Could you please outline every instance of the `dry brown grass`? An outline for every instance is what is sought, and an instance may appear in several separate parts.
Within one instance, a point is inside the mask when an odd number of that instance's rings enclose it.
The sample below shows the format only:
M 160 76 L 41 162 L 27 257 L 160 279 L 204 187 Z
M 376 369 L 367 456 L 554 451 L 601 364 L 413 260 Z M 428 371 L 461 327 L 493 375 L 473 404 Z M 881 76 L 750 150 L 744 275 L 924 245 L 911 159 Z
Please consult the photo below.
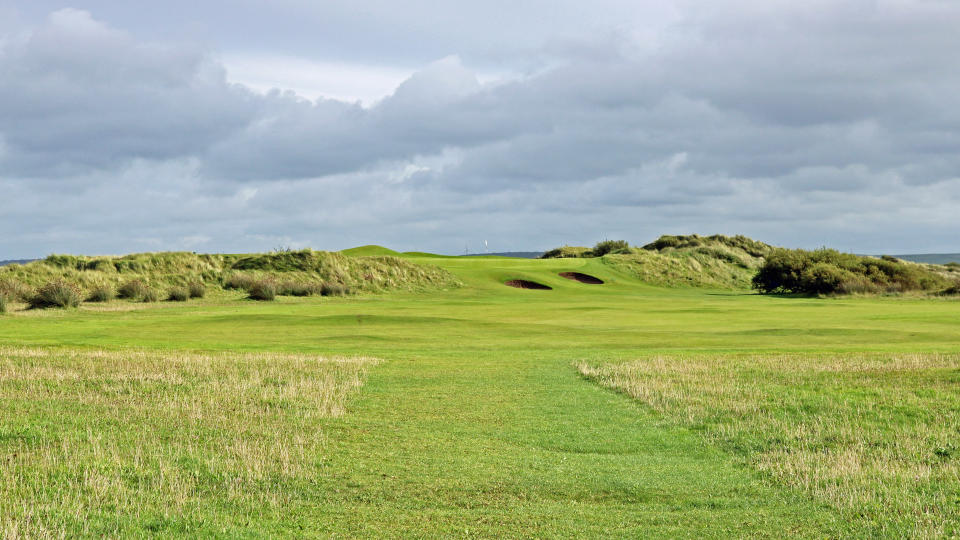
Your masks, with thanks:
M 0 534 L 6 538 L 60 537 L 68 531 L 92 535 L 122 536 L 134 532 L 127 529 L 129 515 L 183 516 L 205 504 L 226 506 L 241 512 L 276 508 L 284 504 L 288 483 L 309 482 L 327 453 L 324 419 L 344 414 L 347 396 L 364 382 L 368 368 L 377 361 L 369 358 L 332 358 L 287 354 L 198 354 L 177 352 L 95 351 L 0 347 L 0 448 L 5 461 L 0 468 Z
M 941 538 L 960 533 L 960 355 L 730 356 L 654 357 L 616 364 L 577 363 L 578 370 L 587 377 L 636 398 L 664 415 L 666 421 L 692 427 L 776 481 L 799 489 L 843 511 L 850 519 L 866 521 L 881 535 L 894 537 Z

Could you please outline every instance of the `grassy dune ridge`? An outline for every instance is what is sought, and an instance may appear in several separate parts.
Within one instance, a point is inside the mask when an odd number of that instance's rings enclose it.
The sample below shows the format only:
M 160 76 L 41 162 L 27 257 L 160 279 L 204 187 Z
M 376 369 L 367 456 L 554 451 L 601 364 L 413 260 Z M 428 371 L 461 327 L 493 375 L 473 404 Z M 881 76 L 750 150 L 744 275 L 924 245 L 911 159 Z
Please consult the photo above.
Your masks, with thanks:
M 200 254 L 185 252 L 147 253 L 118 256 L 88 256 L 54 255 L 28 264 L 0 267 L 0 292 L 39 288 L 50 281 L 62 280 L 78 287 L 86 294 L 105 284 L 119 289 L 126 281 L 139 280 L 149 287 L 166 291 L 173 287 L 184 287 L 195 281 L 221 288 L 231 277 L 240 276 L 255 279 L 271 278 L 275 280 L 337 284 L 359 292 L 380 292 L 388 290 L 420 290 L 459 287 L 460 283 L 452 274 L 432 265 L 415 263 L 402 258 L 385 255 L 355 257 L 333 252 L 307 250 L 259 254 Z
M 590 380 L 623 392 L 651 407 L 672 423 L 692 428 L 780 483 L 794 486 L 844 511 L 850 519 L 872 523 L 880 534 L 891 537 L 934 538 L 960 536 L 960 354 L 882 355 L 844 354 L 840 355 L 657 356 L 619 363 L 577 362 L 577 369 Z

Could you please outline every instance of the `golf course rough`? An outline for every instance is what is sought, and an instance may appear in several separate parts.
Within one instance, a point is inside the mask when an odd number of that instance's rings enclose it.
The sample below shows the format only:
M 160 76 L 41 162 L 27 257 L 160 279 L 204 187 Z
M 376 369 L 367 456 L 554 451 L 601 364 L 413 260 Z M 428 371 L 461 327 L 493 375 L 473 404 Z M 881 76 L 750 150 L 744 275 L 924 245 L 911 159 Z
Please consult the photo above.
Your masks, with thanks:
M 956 437 L 960 304 L 950 299 L 895 297 L 791 298 L 755 295 L 743 289 L 651 285 L 607 258 L 534 260 L 414 255 L 416 263 L 433 265 L 455 277 L 462 287 L 342 297 L 280 297 L 274 302 L 247 302 L 242 291 L 216 290 L 189 302 L 149 304 L 112 300 L 69 309 L 27 310 L 15 303 L 0 319 L 0 439 L 0 531 L 7 537 L 79 536 L 478 537 L 710 537 L 932 537 L 957 535 Z M 503 286 L 510 279 L 529 279 L 553 288 L 541 294 Z M 558 275 L 571 270 L 598 277 L 604 286 L 588 286 Z M 900 483 L 886 488 L 876 468 L 884 459 Z

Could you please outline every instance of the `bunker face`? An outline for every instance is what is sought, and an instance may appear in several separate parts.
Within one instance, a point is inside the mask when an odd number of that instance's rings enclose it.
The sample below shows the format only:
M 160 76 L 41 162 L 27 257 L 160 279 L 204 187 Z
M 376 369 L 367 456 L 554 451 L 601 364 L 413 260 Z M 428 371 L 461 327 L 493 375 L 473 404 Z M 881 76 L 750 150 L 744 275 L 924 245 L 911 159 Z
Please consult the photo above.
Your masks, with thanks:
M 505 282 L 505 285 L 517 288 L 527 289 L 542 290 L 552 290 L 552 287 L 539 283 L 527 280 L 510 280 Z
M 562 277 L 580 282 L 586 284 L 603 284 L 604 281 L 596 277 L 590 275 L 577 272 L 563 272 L 558 274 Z

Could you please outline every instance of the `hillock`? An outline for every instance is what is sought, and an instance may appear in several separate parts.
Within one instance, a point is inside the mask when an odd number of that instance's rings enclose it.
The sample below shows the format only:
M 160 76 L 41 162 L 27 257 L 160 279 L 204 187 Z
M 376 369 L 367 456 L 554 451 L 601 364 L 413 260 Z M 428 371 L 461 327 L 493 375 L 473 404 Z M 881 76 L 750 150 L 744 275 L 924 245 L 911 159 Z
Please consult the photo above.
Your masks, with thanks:
M 260 254 L 199 254 L 184 252 L 145 253 L 120 256 L 92 256 L 54 255 L 26 264 L 0 267 L 0 295 L 27 300 L 33 292 L 53 281 L 68 283 L 74 286 L 86 296 L 105 288 L 122 291 L 125 285 L 137 283 L 148 289 L 169 291 L 175 288 L 199 289 L 203 287 L 228 288 L 230 283 L 252 283 L 266 279 L 284 283 L 314 287 L 318 290 L 325 285 L 355 292 L 411 291 L 460 287 L 460 281 L 450 273 L 432 265 L 415 263 L 394 256 L 347 256 L 339 253 L 305 250 Z

